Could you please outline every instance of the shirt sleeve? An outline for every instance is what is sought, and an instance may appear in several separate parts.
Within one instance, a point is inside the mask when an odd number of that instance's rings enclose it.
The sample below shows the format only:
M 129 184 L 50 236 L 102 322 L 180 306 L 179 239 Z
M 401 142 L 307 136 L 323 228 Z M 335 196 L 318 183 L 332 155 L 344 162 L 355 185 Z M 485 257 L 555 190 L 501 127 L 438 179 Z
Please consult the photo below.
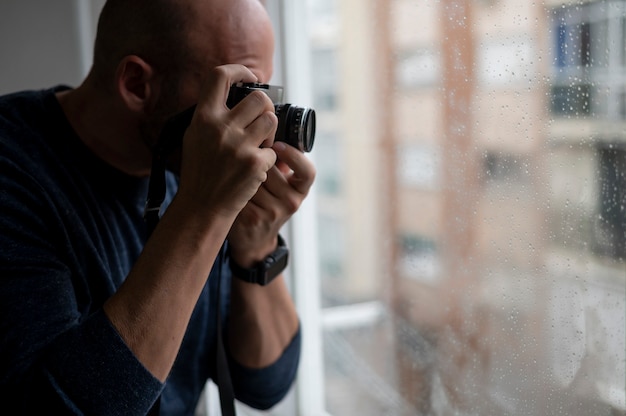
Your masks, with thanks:
M 100 307 L 103 298 L 111 289 L 102 284 L 101 292 L 97 294 L 86 290 L 86 278 L 94 269 L 75 271 L 69 264 L 73 262 L 59 258 L 60 243 L 50 237 L 53 228 L 62 228 L 61 218 L 33 195 L 43 195 L 37 184 L 25 178 L 22 169 L 14 169 L 5 175 L 14 165 L 0 162 L 3 172 L 0 176 L 0 267 L 0 401 L 5 409 L 14 409 L 14 414 L 44 414 L 87 415 L 108 414 L 145 415 L 164 387 L 138 360 L 123 341 Z M 68 255 L 78 257 L 80 252 L 67 250 Z
M 79 415 L 104 414 L 145 415 L 159 395 L 163 386 L 136 358 L 123 341 L 101 309 L 83 322 L 70 327 L 46 345 L 34 350 L 37 345 L 23 345 L 23 352 L 15 351 L 10 360 L 3 359 L 3 364 L 8 367 L 9 372 L 3 371 L 2 405 L 14 409 L 19 414 L 68 414 Z M 9 349 L 2 347 L 5 352 Z
M 238 400 L 256 409 L 267 410 L 280 402 L 287 394 L 296 377 L 299 362 L 301 347 L 301 332 L 300 327 L 278 360 L 269 366 L 261 369 L 253 369 L 242 366 L 231 358 L 229 363 L 235 394 Z
M 57 395 L 63 408 L 77 406 L 84 414 L 108 414 L 145 415 L 160 394 L 163 386 L 136 358 L 119 335 L 101 309 L 83 323 L 70 329 L 47 351 L 48 362 L 42 369 L 42 375 L 50 384 L 53 393 Z

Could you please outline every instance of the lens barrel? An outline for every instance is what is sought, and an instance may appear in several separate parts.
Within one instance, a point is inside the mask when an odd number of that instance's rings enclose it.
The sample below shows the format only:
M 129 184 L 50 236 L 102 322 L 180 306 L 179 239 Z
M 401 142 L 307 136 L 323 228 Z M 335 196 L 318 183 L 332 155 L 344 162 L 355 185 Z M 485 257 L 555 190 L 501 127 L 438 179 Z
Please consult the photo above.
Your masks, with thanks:
M 308 108 L 295 106 L 290 104 L 275 104 L 275 112 L 278 118 L 278 126 L 275 138 L 276 141 L 282 141 L 304 152 L 310 152 L 313 147 L 315 135 L 316 121 L 315 110 Z
M 267 84 L 249 83 L 239 83 L 231 86 L 226 104 L 228 108 L 232 108 L 251 92 L 258 90 L 267 94 L 274 101 L 275 111 L 279 123 L 275 137 L 275 141 L 281 141 L 299 149 L 303 152 L 311 152 L 314 143 L 316 124 L 316 115 L 313 109 L 287 104 L 280 103 L 282 96 L 282 87 Z

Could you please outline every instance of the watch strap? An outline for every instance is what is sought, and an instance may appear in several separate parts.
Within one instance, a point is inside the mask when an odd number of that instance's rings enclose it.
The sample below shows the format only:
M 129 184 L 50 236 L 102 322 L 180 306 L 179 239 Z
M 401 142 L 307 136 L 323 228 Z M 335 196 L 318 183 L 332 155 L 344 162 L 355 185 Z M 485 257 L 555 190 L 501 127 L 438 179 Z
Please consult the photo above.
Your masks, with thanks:
M 264 286 L 270 283 L 276 277 L 287 267 L 289 254 L 289 250 L 282 236 L 278 233 L 277 240 L 278 243 L 276 249 L 262 260 L 258 262 L 253 266 L 249 268 L 242 267 L 231 258 L 229 260 L 230 269 L 235 277 L 249 283 L 255 283 Z

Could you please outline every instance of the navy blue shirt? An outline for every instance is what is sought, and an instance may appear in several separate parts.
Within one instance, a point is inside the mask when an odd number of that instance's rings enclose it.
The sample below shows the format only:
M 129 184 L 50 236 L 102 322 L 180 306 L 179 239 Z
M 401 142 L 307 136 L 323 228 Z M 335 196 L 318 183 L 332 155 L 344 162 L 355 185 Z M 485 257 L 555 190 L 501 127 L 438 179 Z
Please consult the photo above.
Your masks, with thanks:
M 227 331 L 230 284 L 231 277 L 224 244 L 196 306 L 174 366 L 165 384 L 152 376 L 135 357 L 103 313 L 102 305 L 121 285 L 141 252 L 148 235 L 143 213 L 149 179 L 129 176 L 111 167 L 93 155 L 76 136 L 54 95 L 61 87 L 39 91 L 26 91 L 0 97 L 0 401 L 3 407 L 16 409 L 18 414 L 44 414 L 145 415 L 156 399 L 161 396 L 161 415 L 193 415 L 204 384 L 214 375 L 216 328 L 217 286 L 221 280 L 222 317 Z M 269 367 L 257 370 L 247 369 L 230 360 L 231 374 L 237 398 L 253 407 L 268 408 L 280 401 L 288 391 L 296 375 L 301 344 L 299 331 L 281 357 Z M 165 208 L 177 189 L 177 178 L 168 172 Z

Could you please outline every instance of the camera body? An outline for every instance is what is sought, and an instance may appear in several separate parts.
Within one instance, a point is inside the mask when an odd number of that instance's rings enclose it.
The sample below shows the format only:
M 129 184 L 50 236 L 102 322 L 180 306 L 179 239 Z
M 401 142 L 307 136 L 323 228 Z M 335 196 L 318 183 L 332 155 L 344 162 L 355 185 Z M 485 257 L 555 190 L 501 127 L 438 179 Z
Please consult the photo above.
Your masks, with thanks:
M 227 107 L 232 108 L 244 98 L 254 91 L 261 91 L 267 95 L 275 105 L 282 103 L 283 99 L 283 87 L 268 84 L 256 83 L 246 83 L 240 82 L 231 85 L 226 103 Z
M 231 85 L 226 104 L 231 109 L 253 91 L 259 90 L 268 95 L 274 104 L 275 110 L 279 122 L 274 141 L 281 141 L 293 146 L 304 152 L 311 152 L 314 142 L 316 121 L 315 110 L 282 103 L 283 88 L 267 84 L 253 83 L 239 83 Z M 168 119 L 162 129 L 154 150 L 155 159 L 162 160 L 166 159 L 181 146 L 183 136 L 193 117 L 197 105 L 192 106 Z
M 248 95 L 254 91 L 262 91 L 271 99 L 274 104 L 276 114 L 279 122 L 275 137 L 275 141 L 282 141 L 304 152 L 310 152 L 313 147 L 315 135 L 316 121 L 315 111 L 313 109 L 282 103 L 283 93 L 283 87 L 258 83 L 236 83 L 231 86 L 226 105 L 230 108 L 232 108 Z

